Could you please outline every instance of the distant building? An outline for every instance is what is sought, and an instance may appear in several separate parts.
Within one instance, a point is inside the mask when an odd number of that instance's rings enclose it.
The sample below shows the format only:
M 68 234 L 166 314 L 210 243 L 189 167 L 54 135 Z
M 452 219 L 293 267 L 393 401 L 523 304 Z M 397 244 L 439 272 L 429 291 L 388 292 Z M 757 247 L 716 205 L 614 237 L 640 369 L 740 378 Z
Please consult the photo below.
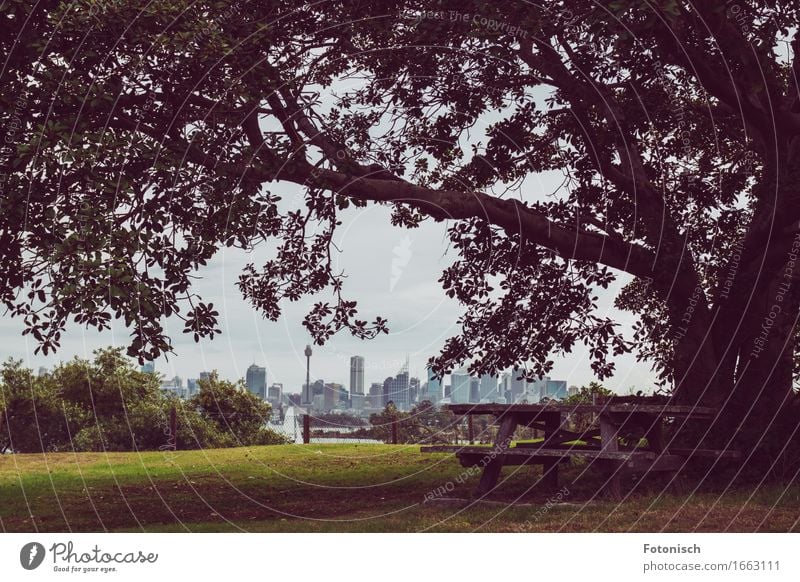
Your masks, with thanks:
M 526 383 L 524 379 L 520 379 L 519 376 L 525 371 L 515 368 L 511 372 L 508 381 L 508 387 L 506 395 L 505 395 L 510 404 L 523 400 L 526 392 Z
M 569 386 L 568 391 L 567 390 L 568 397 L 576 396 L 579 392 L 580 391 L 579 387 L 572 385 L 574 386 Z
M 279 383 L 274 383 L 268 388 L 267 395 L 267 400 L 274 405 L 278 405 L 282 401 L 283 391 L 283 384 Z
M 42 377 L 47 375 L 49 372 L 47 368 L 43 366 L 40 366 L 38 369 L 38 377 Z
M 382 402 L 381 406 L 386 406 L 391 400 L 390 395 L 392 388 L 392 384 L 395 378 L 389 377 L 384 380 L 382 387 Z
M 412 377 L 409 381 L 409 395 L 410 403 L 416 403 L 420 401 L 420 381 L 417 377 Z
M 300 406 L 302 397 L 301 394 L 295 393 L 291 393 L 289 394 L 288 395 L 288 399 L 290 403 L 296 406 Z
M 351 400 L 350 401 L 350 408 L 355 411 L 363 410 L 365 403 L 366 398 L 364 394 L 352 393 L 350 396 Z
M 398 409 L 403 410 L 410 408 L 410 392 L 409 388 L 410 382 L 409 374 L 407 370 L 401 370 L 394 379 L 390 379 L 389 388 L 388 401 L 392 401 Z
M 360 356 L 352 356 L 350 360 L 350 394 L 364 394 L 364 358 Z
M 211 374 L 210 372 L 202 371 L 201 373 L 200 371 L 199 378 L 201 380 L 209 380 L 211 376 Z
M 480 395 L 479 386 L 480 386 L 478 378 L 470 377 L 470 390 L 469 403 L 478 403 L 480 399 Z
M 451 375 L 451 389 L 449 394 L 450 402 L 453 404 L 469 403 L 472 379 L 469 375 L 465 368 L 455 371 Z
M 478 402 L 497 402 L 501 396 L 498 390 L 498 377 L 487 374 L 481 376 L 479 383 L 479 395 Z
M 339 404 L 341 396 L 342 385 L 335 383 L 328 383 L 324 384 L 322 409 L 327 412 L 336 408 Z
M 428 367 L 427 372 L 427 380 L 426 399 L 435 404 L 439 402 L 442 398 L 442 381 L 436 378 L 432 370 Z
M 263 400 L 267 400 L 267 390 L 266 385 L 267 379 L 266 368 L 252 364 L 247 370 L 245 384 L 250 392 Z
M 183 385 L 183 380 L 179 376 L 175 376 L 170 380 L 163 381 L 160 386 L 161 390 L 165 392 L 171 393 L 179 398 L 183 399 L 187 397 L 187 392 Z
M 386 405 L 383 400 L 383 383 L 372 383 L 369 391 L 368 402 L 368 406 L 371 408 L 382 408 Z
M 151 361 L 147 361 L 141 366 L 140 371 L 144 373 L 154 373 L 155 371 L 155 366 L 154 362 Z
M 560 380 L 551 380 L 548 378 L 546 382 L 544 397 L 546 397 L 552 400 L 564 400 L 568 395 L 568 390 L 566 381 Z
M 187 391 L 189 398 L 197 394 L 199 388 L 197 379 L 189 378 L 187 381 Z

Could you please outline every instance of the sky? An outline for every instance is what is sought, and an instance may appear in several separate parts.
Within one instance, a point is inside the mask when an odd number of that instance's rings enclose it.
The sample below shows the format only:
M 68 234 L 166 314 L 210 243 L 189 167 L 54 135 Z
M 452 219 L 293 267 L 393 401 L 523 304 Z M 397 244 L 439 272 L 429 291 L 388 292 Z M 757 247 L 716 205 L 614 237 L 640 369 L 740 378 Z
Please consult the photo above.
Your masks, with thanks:
M 425 379 L 425 361 L 440 350 L 446 338 L 458 332 L 457 321 L 461 308 L 454 299 L 447 298 L 437 281 L 442 271 L 455 257 L 447 250 L 446 223 L 424 222 L 420 228 L 410 230 L 391 226 L 388 207 L 374 205 L 346 211 L 336 237 L 341 254 L 336 257 L 337 265 L 346 272 L 345 294 L 359 302 L 360 318 L 370 320 L 379 315 L 388 318 L 390 333 L 368 341 L 355 339 L 343 331 L 323 346 L 312 346 L 311 377 L 349 386 L 349 362 L 352 354 L 365 357 L 365 387 L 397 373 L 408 356 L 411 375 Z M 258 248 L 252 256 L 240 250 L 222 249 L 201 272 L 194 290 L 217 307 L 222 335 L 196 343 L 182 332 L 182 322 L 176 319 L 168 320 L 166 328 L 173 341 L 175 354 L 156 360 L 156 371 L 168 377 L 196 378 L 201 371 L 218 370 L 223 378 L 243 378 L 247 367 L 254 363 L 267 368 L 267 383 L 281 382 L 287 392 L 299 392 L 305 379 L 305 357 L 302 352 L 311 339 L 300 322 L 312 303 L 327 297 L 310 297 L 296 303 L 285 303 L 282 316 L 276 323 L 264 319 L 245 302 L 235 284 L 243 265 L 264 255 Z M 0 318 L 0 336 L 3 340 L 2 359 L 13 357 L 36 371 L 41 366 L 50 367 L 75 356 L 90 358 L 94 349 L 107 346 L 126 346 L 130 336 L 120 321 L 113 324 L 111 330 L 101 333 L 72 324 L 62 337 L 62 348 L 54 355 L 34 355 L 35 341 L 22 334 L 22 322 L 6 316 Z M 604 385 L 624 394 L 632 386 L 649 392 L 654 377 L 648 364 L 637 363 L 633 354 L 617 358 L 617 374 Z M 594 379 L 585 350 L 578 346 L 569 357 L 558 360 L 551 377 L 581 386 Z M 600 313 L 609 313 L 628 330 L 632 318 L 612 307 L 615 288 L 599 294 Z M 288 186 L 280 195 L 299 196 L 299 192 Z

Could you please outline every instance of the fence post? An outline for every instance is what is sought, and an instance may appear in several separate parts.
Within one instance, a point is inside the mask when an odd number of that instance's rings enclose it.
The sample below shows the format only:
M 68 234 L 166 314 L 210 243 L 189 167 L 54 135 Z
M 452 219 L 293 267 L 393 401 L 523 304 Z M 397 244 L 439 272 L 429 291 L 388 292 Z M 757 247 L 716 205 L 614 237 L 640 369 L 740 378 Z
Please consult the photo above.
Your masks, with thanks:
M 170 444 L 172 451 L 176 450 L 177 446 L 177 418 L 176 407 L 173 405 L 170 410 Z
M 391 430 L 392 444 L 398 444 L 398 438 L 397 425 L 398 419 L 394 418 L 391 423 Z
M 303 414 L 303 444 L 310 444 L 310 414 Z
M 473 419 L 472 415 L 467 415 L 467 423 L 469 443 L 471 445 L 475 444 L 474 443 L 474 436 Z

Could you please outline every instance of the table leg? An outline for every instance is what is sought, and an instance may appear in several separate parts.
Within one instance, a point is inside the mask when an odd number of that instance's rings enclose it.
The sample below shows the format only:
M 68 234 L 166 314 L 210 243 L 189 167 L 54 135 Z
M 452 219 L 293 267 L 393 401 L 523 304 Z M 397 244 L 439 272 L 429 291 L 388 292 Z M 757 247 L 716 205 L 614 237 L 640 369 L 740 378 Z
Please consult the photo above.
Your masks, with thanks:
M 550 491 L 558 491 L 558 472 L 560 459 L 554 457 L 552 460 L 548 460 L 543 463 L 542 472 L 542 481 L 545 488 Z M 554 435 L 561 427 L 562 422 L 560 413 L 557 414 L 549 414 L 545 420 L 545 440 Z
M 518 422 L 516 417 L 512 414 L 506 414 L 503 418 L 493 448 L 487 453 L 489 459 L 485 467 L 477 488 L 475 492 L 475 496 L 483 496 L 494 488 L 499 477 L 503 464 L 503 453 L 509 446 Z
M 656 453 L 660 453 L 664 451 L 663 424 L 663 420 L 659 417 L 648 431 L 645 436 L 647 438 L 649 449 Z
M 618 452 L 618 428 L 608 416 L 601 414 L 599 419 L 601 435 L 601 450 L 604 452 Z M 617 500 L 621 498 L 621 482 L 618 470 L 620 464 L 616 461 L 610 460 L 604 460 L 602 464 L 605 473 L 607 477 L 607 482 L 605 487 L 606 493 L 611 499 Z

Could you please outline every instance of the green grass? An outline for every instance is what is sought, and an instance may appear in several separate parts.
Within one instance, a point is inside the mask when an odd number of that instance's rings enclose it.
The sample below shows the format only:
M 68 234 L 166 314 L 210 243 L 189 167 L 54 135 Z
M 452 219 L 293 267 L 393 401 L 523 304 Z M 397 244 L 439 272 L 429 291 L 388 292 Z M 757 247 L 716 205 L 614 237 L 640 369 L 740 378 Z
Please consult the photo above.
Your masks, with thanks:
M 0 531 L 401 531 L 800 531 L 800 486 L 680 494 L 671 494 L 664 481 L 650 480 L 626 489 L 626 499 L 620 504 L 603 499 L 597 492 L 600 487 L 599 473 L 579 464 L 561 471 L 562 505 L 545 506 L 553 494 L 534 486 L 539 470 L 528 467 L 505 467 L 500 485 L 485 503 L 442 501 L 440 497 L 468 499 L 479 477 L 476 469 L 470 474 L 449 454 L 420 454 L 418 446 L 362 445 L 315 445 L 311 444 L 174 452 L 7 455 L 0 457 Z

